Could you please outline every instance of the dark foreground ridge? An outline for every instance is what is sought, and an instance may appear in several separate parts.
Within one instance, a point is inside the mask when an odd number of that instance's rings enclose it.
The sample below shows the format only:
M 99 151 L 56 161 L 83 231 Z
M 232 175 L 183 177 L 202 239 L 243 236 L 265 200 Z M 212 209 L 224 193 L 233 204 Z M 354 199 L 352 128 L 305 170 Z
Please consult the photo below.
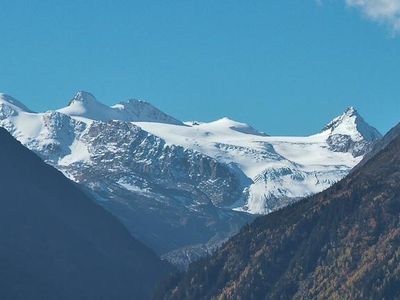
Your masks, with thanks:
M 400 299 L 400 136 L 391 136 L 388 144 L 349 176 L 326 191 L 309 198 L 265 217 L 261 217 L 227 242 L 223 247 L 212 256 L 192 265 L 187 273 L 170 277 L 158 292 L 156 299 Z
M 55 169 L 49 166 L 18 142 L 4 129 L 0 127 L 0 209 L 0 299 L 147 299 L 156 282 L 170 270 L 152 251 L 133 238 L 125 228 L 110 214 L 81 192 L 79 188 Z

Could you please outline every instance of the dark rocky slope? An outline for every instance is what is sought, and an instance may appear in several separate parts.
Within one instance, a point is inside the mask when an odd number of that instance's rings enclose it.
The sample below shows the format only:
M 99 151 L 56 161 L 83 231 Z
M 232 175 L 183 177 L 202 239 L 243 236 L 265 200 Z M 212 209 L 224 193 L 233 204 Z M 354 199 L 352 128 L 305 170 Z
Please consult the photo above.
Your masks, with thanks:
M 242 229 L 240 233 L 232 238 L 212 256 L 192 265 L 187 273 L 169 278 L 156 296 L 159 299 L 400 299 L 400 136 L 391 136 L 388 144 L 349 176 L 324 192 L 303 200 L 298 203 L 267 216 L 259 218 L 252 224 Z
M 150 250 L 132 237 L 129 233 L 113 216 L 82 193 L 77 186 L 52 167 L 46 164 L 38 157 L 20 144 L 4 129 L 0 127 L 0 238 L 0 299 L 146 299 L 159 278 L 167 273 L 170 267 L 165 264 Z

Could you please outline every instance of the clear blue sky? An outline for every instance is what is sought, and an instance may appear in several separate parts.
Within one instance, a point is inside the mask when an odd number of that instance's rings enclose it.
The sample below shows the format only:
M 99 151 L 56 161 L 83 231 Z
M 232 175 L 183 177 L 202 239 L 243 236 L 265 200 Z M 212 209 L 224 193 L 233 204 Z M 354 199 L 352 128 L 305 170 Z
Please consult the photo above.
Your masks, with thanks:
M 393 36 L 387 26 L 368 20 L 359 9 L 346 7 L 344 1 L 327 1 L 321 5 L 314 0 L 244 1 L 233 0 L 111 1 L 0 0 L 0 91 L 14 96 L 36 111 L 63 107 L 78 89 L 90 91 L 102 102 L 110 104 L 132 97 L 145 99 L 179 119 L 209 121 L 225 116 L 248 123 L 270 134 L 308 134 L 319 130 L 325 123 L 351 105 L 355 106 L 368 122 L 384 132 L 400 120 L 400 37 Z

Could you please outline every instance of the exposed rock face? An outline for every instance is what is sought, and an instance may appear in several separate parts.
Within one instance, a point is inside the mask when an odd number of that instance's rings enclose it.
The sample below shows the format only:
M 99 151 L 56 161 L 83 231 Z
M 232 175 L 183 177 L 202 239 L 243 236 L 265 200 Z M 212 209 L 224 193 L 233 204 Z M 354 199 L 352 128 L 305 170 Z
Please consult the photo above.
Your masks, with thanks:
M 364 140 L 360 141 L 355 141 L 348 135 L 338 134 L 334 134 L 327 137 L 327 142 L 331 150 L 337 152 L 350 152 L 354 157 L 358 157 L 364 155 L 369 152 L 373 144 L 373 143 Z
M 250 216 L 222 208 L 231 204 L 240 197 L 243 187 L 233 171 L 229 167 L 199 153 L 179 147 L 166 145 L 164 141 L 131 124 L 117 121 L 106 123 L 93 123 L 86 128 L 79 139 L 86 146 L 91 159 L 86 163 L 78 162 L 60 167 L 63 171 L 76 181 L 89 188 L 96 197 L 104 205 L 121 218 L 131 231 L 159 252 L 163 253 L 193 244 L 204 243 L 216 236 L 227 236 L 234 232 L 246 221 L 250 220 Z

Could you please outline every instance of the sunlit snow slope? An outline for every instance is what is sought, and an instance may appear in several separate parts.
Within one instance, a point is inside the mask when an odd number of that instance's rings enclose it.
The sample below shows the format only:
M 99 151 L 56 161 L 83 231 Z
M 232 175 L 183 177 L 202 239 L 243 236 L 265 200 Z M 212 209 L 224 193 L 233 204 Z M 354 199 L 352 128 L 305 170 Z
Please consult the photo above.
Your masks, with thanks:
M 268 136 L 255 130 L 251 126 L 225 118 L 210 123 L 186 122 L 186 126 L 179 126 L 168 124 L 157 124 L 146 122 L 134 123 L 147 131 L 164 139 L 170 144 L 179 145 L 196 150 L 212 157 L 224 163 L 237 165 L 253 182 L 245 191 L 245 197 L 232 207 L 238 210 L 243 210 L 253 213 L 267 213 L 286 205 L 296 199 L 322 191 L 345 176 L 362 158 L 365 153 L 369 151 L 371 144 L 381 137 L 380 133 L 364 121 L 354 108 L 348 108 L 343 114 L 332 121 L 319 133 L 306 137 L 290 137 Z

